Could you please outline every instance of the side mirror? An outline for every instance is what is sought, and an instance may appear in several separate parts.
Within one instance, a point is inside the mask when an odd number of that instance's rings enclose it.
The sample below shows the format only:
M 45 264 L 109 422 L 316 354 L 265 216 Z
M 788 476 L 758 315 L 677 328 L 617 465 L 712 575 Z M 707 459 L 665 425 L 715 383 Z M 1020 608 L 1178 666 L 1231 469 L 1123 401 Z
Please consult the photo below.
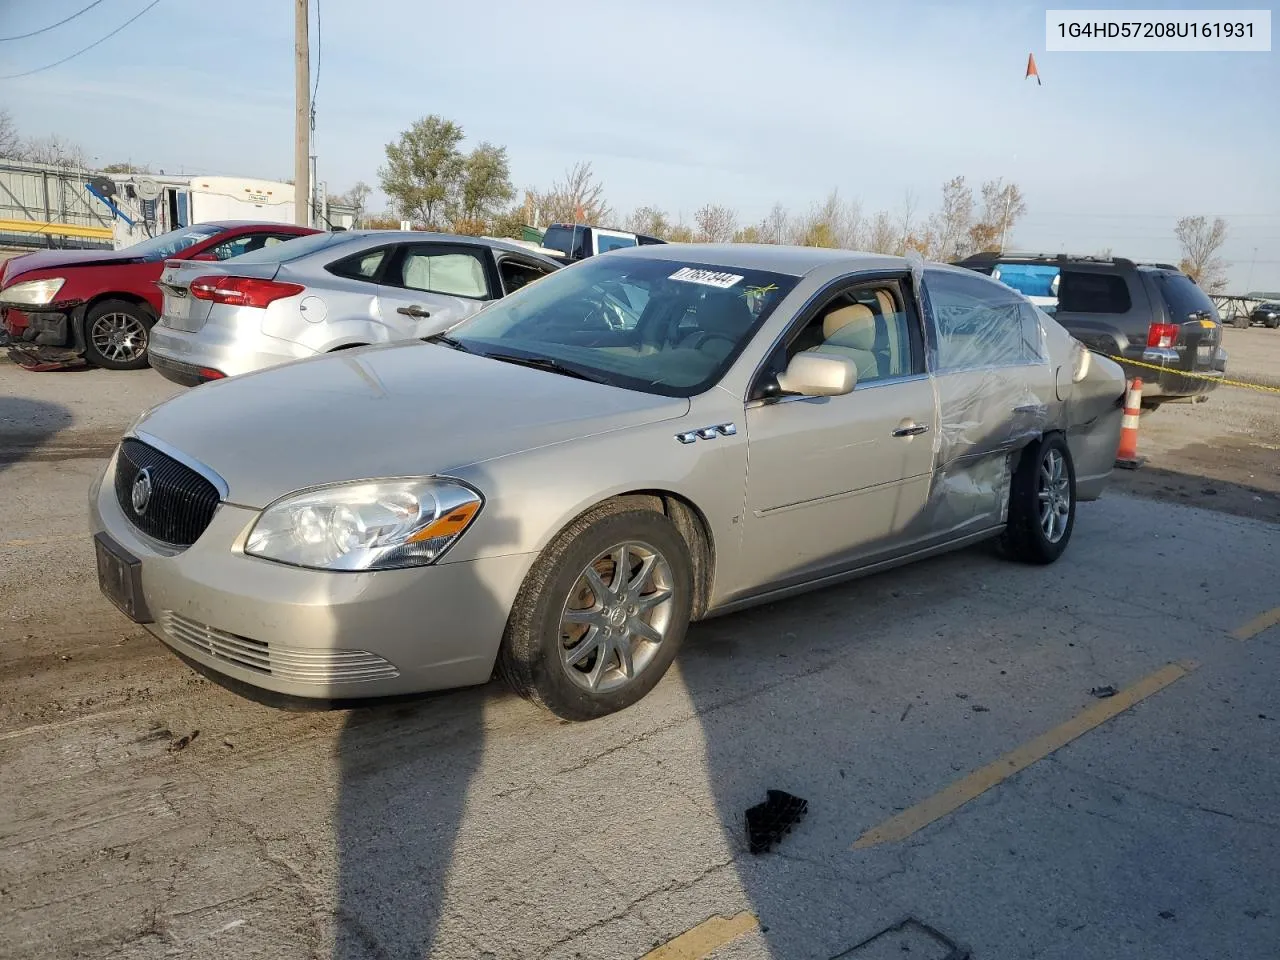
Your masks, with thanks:
M 782 391 L 803 396 L 836 396 L 851 393 L 857 381 L 857 368 L 852 360 L 844 357 L 806 351 L 799 353 L 791 359 L 786 369 L 778 378 L 779 385 Z

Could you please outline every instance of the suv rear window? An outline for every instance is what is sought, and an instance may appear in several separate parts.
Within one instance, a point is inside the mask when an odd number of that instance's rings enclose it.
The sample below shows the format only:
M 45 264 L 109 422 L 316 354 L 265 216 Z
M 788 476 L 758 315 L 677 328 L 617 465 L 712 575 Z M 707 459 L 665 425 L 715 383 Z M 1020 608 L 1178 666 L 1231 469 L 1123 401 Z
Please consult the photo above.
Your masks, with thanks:
M 1167 271 L 1161 271 L 1154 274 L 1157 284 L 1170 311 L 1170 319 L 1176 323 L 1182 323 L 1194 317 L 1198 318 L 1202 315 L 1207 318 L 1221 321 L 1217 310 L 1209 296 L 1186 275 Z
M 542 241 L 542 246 L 549 249 L 557 250 L 569 257 L 581 257 L 584 240 L 588 229 L 584 226 L 577 227 L 561 226 L 551 226 L 546 231 Z
M 1107 314 L 1124 314 L 1131 309 L 1132 303 L 1125 277 L 1115 274 L 1080 271 L 1063 269 L 1059 277 L 1058 308 L 1061 312 Z

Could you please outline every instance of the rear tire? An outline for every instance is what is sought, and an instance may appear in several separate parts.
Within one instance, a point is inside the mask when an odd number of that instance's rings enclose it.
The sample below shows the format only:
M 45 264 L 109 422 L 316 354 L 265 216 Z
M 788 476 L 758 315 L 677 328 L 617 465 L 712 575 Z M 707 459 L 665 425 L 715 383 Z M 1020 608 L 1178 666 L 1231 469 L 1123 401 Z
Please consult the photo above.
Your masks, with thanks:
M 1011 482 L 1008 524 L 1001 540 L 1002 551 L 1012 559 L 1031 564 L 1050 564 L 1057 560 L 1065 550 L 1073 532 L 1076 504 L 1075 477 L 1070 451 L 1064 438 L 1058 434 L 1050 434 L 1025 449 Z
M 607 504 L 580 517 L 557 536 L 533 565 L 513 605 L 498 659 L 498 671 L 516 692 L 565 720 L 588 720 L 621 710 L 642 698 L 657 684 L 672 663 L 686 634 L 691 614 L 692 570 L 689 547 L 674 524 L 663 514 L 622 504 Z M 625 575 L 618 577 L 620 555 Z
M 86 314 L 84 323 L 85 357 L 91 365 L 112 370 L 138 370 L 149 366 L 147 355 L 150 331 L 156 320 L 147 309 L 125 300 L 106 300 L 94 305 Z
M 1276 318 L 1266 322 L 1265 325 L 1268 329 L 1275 329 L 1280 327 L 1280 318 Z

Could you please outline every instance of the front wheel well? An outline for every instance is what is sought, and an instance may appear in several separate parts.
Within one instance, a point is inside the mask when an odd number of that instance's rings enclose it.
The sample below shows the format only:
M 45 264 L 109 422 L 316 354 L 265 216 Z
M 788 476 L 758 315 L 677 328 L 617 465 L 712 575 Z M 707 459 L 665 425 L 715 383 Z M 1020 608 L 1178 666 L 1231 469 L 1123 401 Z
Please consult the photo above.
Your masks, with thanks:
M 594 505 L 571 520 L 567 527 L 588 513 L 606 514 L 628 510 L 645 509 L 664 514 L 675 525 L 689 548 L 694 582 L 691 615 L 691 619 L 698 620 L 704 615 L 710 603 L 715 567 L 715 548 L 709 525 L 703 512 L 687 498 L 673 492 L 664 490 L 639 490 L 616 495 Z
M 157 318 L 155 308 L 144 298 L 135 294 L 116 292 L 109 292 L 96 295 L 84 305 L 83 315 L 86 319 L 88 314 L 97 306 L 104 302 L 113 300 L 128 303 L 138 307 L 145 311 L 153 321 Z

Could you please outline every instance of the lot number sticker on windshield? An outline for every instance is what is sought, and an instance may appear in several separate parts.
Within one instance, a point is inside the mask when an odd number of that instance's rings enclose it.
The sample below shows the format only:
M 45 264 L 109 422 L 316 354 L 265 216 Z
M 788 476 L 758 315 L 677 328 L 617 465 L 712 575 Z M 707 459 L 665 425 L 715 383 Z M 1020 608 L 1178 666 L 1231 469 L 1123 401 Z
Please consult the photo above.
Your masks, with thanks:
M 742 276 L 723 272 L 685 267 L 672 274 L 668 279 L 707 285 L 723 289 L 729 289 L 742 280 Z

